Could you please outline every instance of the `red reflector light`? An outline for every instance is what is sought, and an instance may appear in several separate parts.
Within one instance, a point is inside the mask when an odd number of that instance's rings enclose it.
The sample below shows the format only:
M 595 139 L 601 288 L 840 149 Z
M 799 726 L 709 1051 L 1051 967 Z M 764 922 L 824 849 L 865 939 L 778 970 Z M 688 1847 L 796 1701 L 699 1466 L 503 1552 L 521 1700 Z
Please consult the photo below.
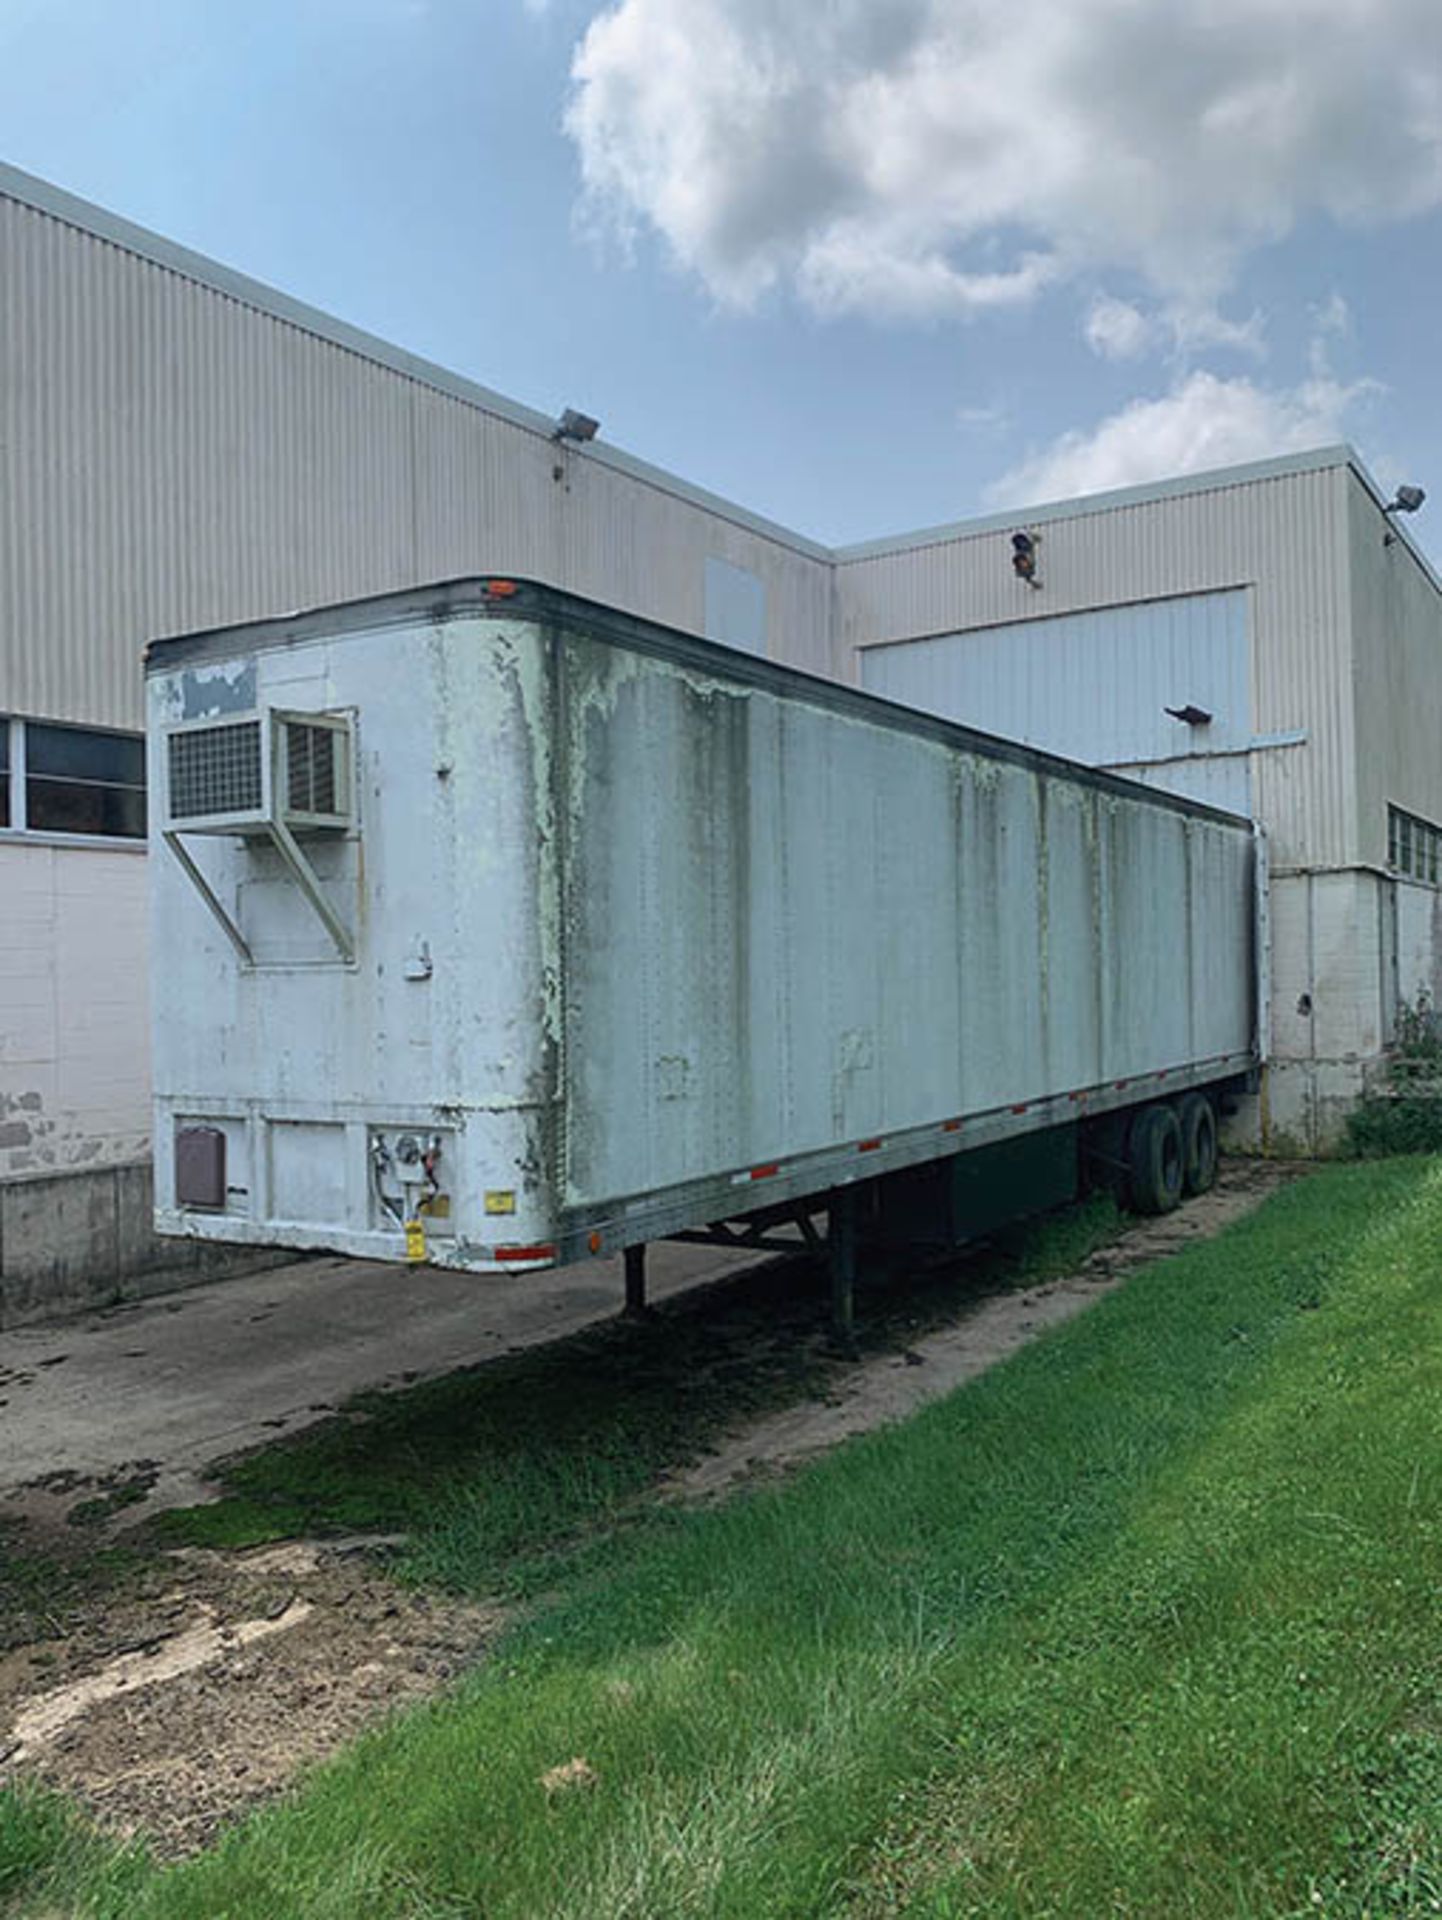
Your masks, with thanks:
M 494 1258 L 499 1262 L 510 1262 L 552 1260 L 555 1255 L 555 1247 L 551 1243 L 533 1246 L 511 1246 L 497 1247 L 494 1251 Z
M 874 1151 L 880 1148 L 882 1144 L 882 1139 L 876 1138 L 859 1142 L 857 1150 L 864 1153 Z
M 961 1119 L 952 1119 L 942 1124 L 942 1131 L 949 1133 L 954 1133 L 961 1130 L 963 1123 Z
M 1022 1114 L 1026 1112 L 1028 1107 L 1028 1103 L 1020 1103 L 1012 1106 L 1010 1110 L 1014 1114 Z
M 515 595 L 519 590 L 516 582 L 503 579 L 494 579 L 486 582 L 486 592 L 491 597 L 510 597 Z
M 768 1163 L 751 1168 L 749 1176 L 751 1180 L 759 1180 L 775 1176 L 779 1171 L 779 1163 Z

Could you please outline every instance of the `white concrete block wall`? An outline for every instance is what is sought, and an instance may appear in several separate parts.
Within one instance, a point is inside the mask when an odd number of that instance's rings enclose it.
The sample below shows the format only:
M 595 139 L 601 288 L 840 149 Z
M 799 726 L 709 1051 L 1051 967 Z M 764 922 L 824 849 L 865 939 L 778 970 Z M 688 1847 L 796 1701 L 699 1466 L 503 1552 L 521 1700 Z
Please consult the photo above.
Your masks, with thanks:
M 1387 920 L 1392 911 L 1391 883 L 1385 876 L 1359 869 L 1274 876 L 1271 893 L 1273 1042 L 1262 1121 L 1265 1143 L 1280 1150 L 1325 1150 L 1341 1138 L 1346 1110 L 1363 1088 L 1369 1071 L 1381 1052 L 1390 1026 L 1395 985 L 1389 974 Z
M 0 841 L 0 1178 L 125 1162 L 147 1153 L 149 1144 L 148 945 L 145 854 L 140 849 Z

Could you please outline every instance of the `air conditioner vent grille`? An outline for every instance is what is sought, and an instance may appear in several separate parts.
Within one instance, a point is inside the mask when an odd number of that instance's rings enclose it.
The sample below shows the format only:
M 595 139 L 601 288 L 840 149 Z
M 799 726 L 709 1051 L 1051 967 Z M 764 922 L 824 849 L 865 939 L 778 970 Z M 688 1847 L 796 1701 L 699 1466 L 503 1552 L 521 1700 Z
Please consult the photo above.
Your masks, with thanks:
M 174 733 L 169 736 L 169 808 L 171 817 L 177 820 L 254 812 L 262 806 L 262 731 L 259 719 Z
M 343 810 L 338 804 L 340 781 L 338 760 L 343 741 L 343 735 L 334 726 L 317 726 L 289 720 L 285 724 L 288 811 L 309 816 L 334 816 Z

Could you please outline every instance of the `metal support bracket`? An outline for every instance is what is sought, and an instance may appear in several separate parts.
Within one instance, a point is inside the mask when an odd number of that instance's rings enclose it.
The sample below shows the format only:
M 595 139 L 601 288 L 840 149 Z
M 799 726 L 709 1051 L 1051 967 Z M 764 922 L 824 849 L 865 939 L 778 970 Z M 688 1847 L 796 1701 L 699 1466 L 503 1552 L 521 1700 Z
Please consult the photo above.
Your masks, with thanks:
M 819 1258 L 824 1251 L 824 1241 L 811 1217 L 815 1203 L 802 1203 L 768 1209 L 739 1222 L 717 1221 L 703 1228 L 687 1229 L 665 1236 L 675 1242 L 790 1255 L 806 1252 Z M 772 1230 L 790 1226 L 799 1237 L 786 1237 Z
M 245 966 L 253 967 L 255 963 L 253 955 L 239 928 L 220 900 L 177 832 L 166 828 L 163 838 L 225 933 Z
M 346 964 L 355 964 L 354 940 L 320 887 L 319 880 L 294 835 L 281 820 L 265 822 L 265 832 Z M 244 966 L 255 967 L 255 957 L 235 919 L 226 909 L 176 829 L 164 829 L 163 838 L 227 936 Z
M 351 935 L 322 891 L 317 877 L 299 844 L 283 820 L 274 817 L 268 824 L 271 839 L 345 962 L 354 965 L 355 949 Z

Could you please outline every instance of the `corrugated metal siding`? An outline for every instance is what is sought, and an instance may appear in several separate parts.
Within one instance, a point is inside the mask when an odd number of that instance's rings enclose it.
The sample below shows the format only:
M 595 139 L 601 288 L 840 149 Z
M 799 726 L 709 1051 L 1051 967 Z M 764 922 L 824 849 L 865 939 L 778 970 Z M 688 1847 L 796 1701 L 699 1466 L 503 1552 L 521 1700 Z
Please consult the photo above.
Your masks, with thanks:
M 1091 764 L 1108 765 L 1179 758 L 1194 747 L 1211 752 L 1246 751 L 1252 732 L 1246 594 L 1237 590 L 1073 614 L 862 650 L 860 684 L 885 697 Z M 1204 732 L 1196 732 L 1164 711 L 1191 703 L 1213 715 Z
M 1211 806 L 1249 816 L 1253 810 L 1249 755 L 1237 755 L 1136 765 L 1116 764 L 1111 770 L 1155 789 L 1178 794 Z
M 1386 523 L 1360 480 L 1349 478 L 1347 509 L 1357 667 L 1356 686 L 1358 739 L 1357 828 L 1361 857 L 1382 866 L 1387 860 L 1387 809 L 1389 802 L 1432 823 L 1442 825 L 1442 600 L 1424 567 L 1401 539 L 1385 545 Z
M 1306 730 L 1306 746 L 1256 756 L 1255 808 L 1268 827 L 1278 865 L 1343 862 L 1355 856 L 1355 772 L 1346 522 L 1347 468 L 1340 465 L 1112 507 L 1079 505 L 1073 515 L 1047 520 L 1039 555 L 1040 592 L 1015 580 L 1006 528 L 950 536 L 933 546 L 842 560 L 837 571 L 836 672 L 854 680 L 858 649 L 888 640 L 1041 619 L 1090 609 L 1245 586 L 1252 590 L 1252 716 L 1260 734 Z
M 653 480 L 554 445 L 544 434 L 465 402 L 3 194 L 0 198 L 0 709 L 100 725 L 141 725 L 139 650 L 153 635 L 237 621 L 490 567 L 533 575 L 694 632 L 702 630 L 704 560 L 711 553 L 758 574 L 767 589 L 770 646 L 820 672 L 828 665 L 832 570 L 826 560 L 735 522 Z

